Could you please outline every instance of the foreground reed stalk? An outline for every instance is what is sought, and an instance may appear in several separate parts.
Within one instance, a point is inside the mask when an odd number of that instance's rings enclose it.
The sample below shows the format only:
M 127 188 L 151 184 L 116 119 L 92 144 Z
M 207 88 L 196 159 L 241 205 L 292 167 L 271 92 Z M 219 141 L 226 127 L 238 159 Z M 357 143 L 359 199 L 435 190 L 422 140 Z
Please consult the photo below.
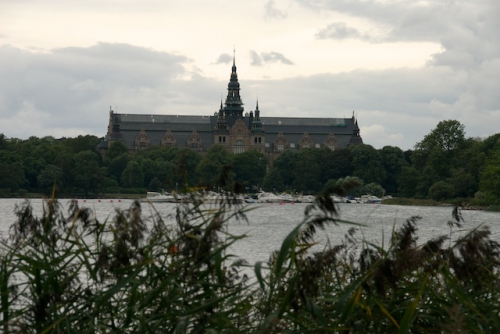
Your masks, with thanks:
M 499 247 L 486 227 L 474 229 L 456 241 L 447 236 L 439 236 L 421 245 L 417 243 L 418 217 L 413 217 L 393 232 L 389 246 L 383 247 L 357 237 L 357 224 L 339 220 L 335 206 L 328 192 L 317 197 L 315 202 L 305 209 L 303 221 L 291 231 L 268 262 L 251 264 L 230 254 L 229 247 L 245 236 L 230 235 L 225 228 L 229 221 L 247 220 L 248 207 L 238 204 L 232 192 L 221 195 L 218 206 L 208 207 L 193 193 L 191 203 L 178 206 L 172 217 L 162 217 L 150 206 L 152 215 L 146 219 L 140 202 L 134 202 L 128 210 L 116 212 L 113 218 L 103 222 L 96 220 L 90 210 L 80 208 L 72 201 L 67 214 L 54 197 L 46 202 L 42 217 L 34 217 L 29 202 L 17 208 L 17 221 L 11 228 L 9 238 L 2 241 L 0 251 L 0 299 L 2 332 L 9 333 L 304 333 L 332 332 L 419 333 L 500 332 Z M 342 243 L 337 245 L 326 244 L 321 251 L 313 251 L 317 232 L 340 223 L 354 224 Z M 451 234 L 464 223 L 457 208 L 449 224 Z M 244 273 L 251 267 L 255 276 L 249 279 Z

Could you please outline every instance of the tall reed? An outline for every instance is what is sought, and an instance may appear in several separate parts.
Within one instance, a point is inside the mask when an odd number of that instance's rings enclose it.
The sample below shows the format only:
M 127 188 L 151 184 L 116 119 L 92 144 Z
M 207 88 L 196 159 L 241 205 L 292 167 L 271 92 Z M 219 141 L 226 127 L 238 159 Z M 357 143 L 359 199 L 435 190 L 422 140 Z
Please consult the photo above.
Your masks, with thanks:
M 449 224 L 451 235 L 439 236 L 422 244 L 418 243 L 418 217 L 412 217 L 392 233 L 389 245 L 384 247 L 358 237 L 359 224 L 340 220 L 328 190 L 305 208 L 303 220 L 288 235 L 267 262 L 251 264 L 231 254 L 228 248 L 246 236 L 227 233 L 227 224 L 236 220 L 247 221 L 248 207 L 238 203 L 233 192 L 222 194 L 218 205 L 208 207 L 197 194 L 191 194 L 191 203 L 178 205 L 172 216 L 162 217 L 148 204 L 150 218 L 145 215 L 144 204 L 135 201 L 128 210 L 117 210 L 113 217 L 103 222 L 98 221 L 90 210 L 71 202 L 67 213 L 55 198 L 46 201 L 42 217 L 35 217 L 28 202 L 17 208 L 17 221 L 11 228 L 9 238 L 2 241 L 0 253 L 0 279 L 1 325 L 4 333 L 242 333 L 395 332 L 406 333 L 451 332 L 500 332 L 499 247 L 486 227 L 475 228 L 454 241 L 453 235 L 464 223 L 457 208 Z M 342 223 L 353 224 L 342 243 L 337 245 L 326 243 L 318 250 L 317 233 Z M 245 277 L 250 267 L 254 270 L 254 278 Z

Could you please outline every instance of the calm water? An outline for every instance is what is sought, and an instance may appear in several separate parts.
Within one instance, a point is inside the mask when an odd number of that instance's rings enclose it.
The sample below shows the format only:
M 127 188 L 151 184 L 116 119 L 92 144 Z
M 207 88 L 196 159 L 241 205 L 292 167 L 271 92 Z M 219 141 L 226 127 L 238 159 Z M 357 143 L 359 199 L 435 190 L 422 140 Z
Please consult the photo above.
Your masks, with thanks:
M 430 207 L 394 206 L 375 204 L 339 204 L 340 219 L 365 224 L 361 229 L 359 236 L 381 245 L 383 238 L 387 241 L 394 226 L 398 227 L 407 219 L 413 216 L 422 216 L 417 225 L 419 229 L 418 234 L 421 242 L 436 236 L 450 233 L 447 222 L 452 219 L 452 207 Z M 232 222 L 228 228 L 230 233 L 239 235 L 244 233 L 248 237 L 236 243 L 232 250 L 236 254 L 252 263 L 259 260 L 267 260 L 271 252 L 278 249 L 286 236 L 296 225 L 303 220 L 306 204 L 248 204 L 256 209 L 248 213 L 249 223 L 239 222 Z M 493 233 L 493 238 L 500 241 L 500 213 L 480 211 L 462 211 L 465 222 L 462 233 L 466 233 L 470 229 L 483 224 L 490 226 Z M 115 209 L 126 209 L 132 204 L 131 200 L 120 200 L 111 200 L 95 200 L 79 201 L 80 207 L 89 207 L 94 211 L 97 218 L 101 221 L 113 216 Z M 16 204 L 22 204 L 24 200 L 18 199 L 0 199 L 0 209 L 2 213 L 0 220 L 0 235 L 6 236 L 10 225 L 16 220 L 14 212 Z M 322 244 L 328 238 L 333 243 L 339 243 L 351 225 L 340 223 L 338 226 L 331 225 L 324 231 L 320 231 Z M 175 211 L 175 204 L 160 203 L 155 205 L 156 210 L 164 217 Z M 42 211 L 42 199 L 31 200 L 34 213 L 39 215 Z M 142 207 L 144 217 L 149 217 L 152 213 L 151 207 L 145 203 Z M 66 207 L 69 201 L 61 200 L 62 204 Z

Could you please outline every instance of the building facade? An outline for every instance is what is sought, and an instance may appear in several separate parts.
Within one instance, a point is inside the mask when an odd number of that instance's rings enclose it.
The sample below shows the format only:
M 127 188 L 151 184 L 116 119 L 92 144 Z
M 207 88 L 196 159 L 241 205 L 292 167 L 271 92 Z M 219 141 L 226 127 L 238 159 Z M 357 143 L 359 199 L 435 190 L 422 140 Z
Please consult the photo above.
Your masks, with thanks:
M 153 146 L 185 147 L 202 153 L 207 151 L 214 144 L 225 146 L 230 152 L 241 153 L 250 150 L 256 150 L 269 156 L 272 162 L 283 150 L 296 150 L 307 147 L 312 148 L 328 147 L 333 150 L 363 143 L 357 121 L 354 115 L 350 118 L 303 118 L 281 117 L 267 117 L 261 116 L 257 100 L 255 110 L 245 114 L 240 92 L 240 88 L 234 58 L 233 62 L 226 100 L 220 104 L 219 111 L 212 115 L 169 115 L 119 114 L 110 109 L 109 114 L 109 124 L 106 136 L 99 146 L 99 150 L 104 153 L 113 142 L 120 141 L 124 143 L 132 153 Z

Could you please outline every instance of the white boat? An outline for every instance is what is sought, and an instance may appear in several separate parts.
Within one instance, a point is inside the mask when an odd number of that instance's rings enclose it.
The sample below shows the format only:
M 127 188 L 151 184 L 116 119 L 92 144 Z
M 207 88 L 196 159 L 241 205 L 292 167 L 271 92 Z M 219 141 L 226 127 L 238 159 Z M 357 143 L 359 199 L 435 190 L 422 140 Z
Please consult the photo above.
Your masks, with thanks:
M 257 195 L 257 202 L 260 203 L 278 203 L 286 201 L 283 198 L 272 193 L 266 192 L 262 192 Z
M 147 198 L 143 198 L 139 201 L 143 202 L 160 203 L 175 203 L 178 201 L 176 197 L 171 194 L 166 193 L 162 192 L 163 193 L 157 192 L 147 192 L 146 197 Z
M 346 198 L 345 204 L 346 203 L 362 203 L 361 200 L 361 198 L 357 197 L 350 197 Z
M 286 193 L 281 193 L 281 194 L 277 196 L 280 197 L 284 203 L 295 203 L 299 202 L 298 198 L 295 197 L 290 194 Z
M 345 203 L 345 199 L 344 198 L 337 195 L 332 195 L 331 197 L 334 203 Z
M 362 203 L 377 204 L 381 203 L 381 199 L 376 196 L 370 195 L 364 195 L 362 196 L 361 197 L 361 201 Z
M 215 192 L 211 191 L 208 191 L 203 193 L 202 198 L 203 203 L 208 204 L 215 204 L 220 202 L 222 198 L 221 195 Z
M 244 203 L 245 201 L 243 196 L 234 194 L 226 193 L 219 193 L 212 191 L 206 191 L 199 195 L 201 200 L 204 204 L 214 204 L 229 203 L 233 204 L 240 203 Z
M 312 195 L 303 195 L 298 198 L 298 200 L 302 203 L 313 203 L 315 199 L 316 198 Z

